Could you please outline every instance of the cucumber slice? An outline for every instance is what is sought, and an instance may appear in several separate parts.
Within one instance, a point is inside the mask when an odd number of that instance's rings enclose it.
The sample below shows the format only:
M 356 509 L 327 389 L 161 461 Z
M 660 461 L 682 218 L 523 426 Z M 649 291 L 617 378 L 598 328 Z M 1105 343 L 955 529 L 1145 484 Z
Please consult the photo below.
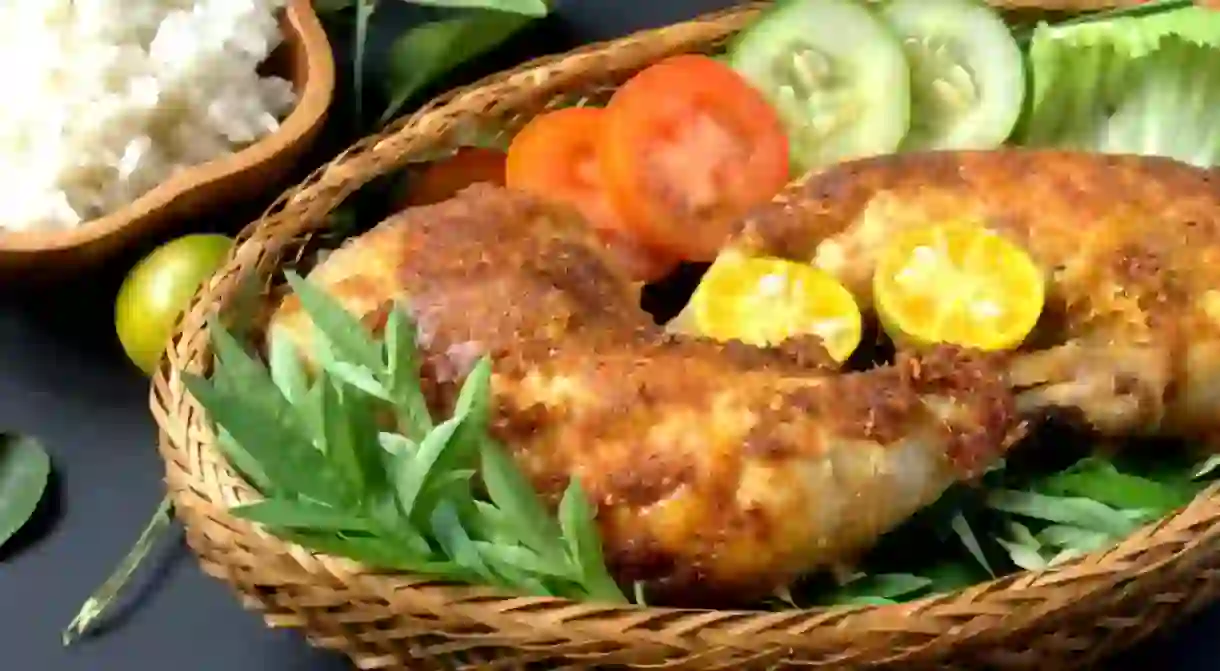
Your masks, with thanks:
M 912 118 L 910 131 L 902 144 L 903 150 L 970 149 L 990 149 L 1000 146 L 1013 131 L 1021 112 L 1026 89 L 1024 61 L 1018 45 L 1001 17 L 991 8 L 976 0 L 891 0 L 880 7 L 881 15 L 901 40 L 911 69 Z
M 729 51 L 730 64 L 764 94 L 779 113 L 788 133 L 793 170 L 800 173 L 845 160 L 895 152 L 907 131 L 910 114 L 910 71 L 900 43 L 874 12 L 854 0 L 788 0 L 777 5 L 737 37 Z

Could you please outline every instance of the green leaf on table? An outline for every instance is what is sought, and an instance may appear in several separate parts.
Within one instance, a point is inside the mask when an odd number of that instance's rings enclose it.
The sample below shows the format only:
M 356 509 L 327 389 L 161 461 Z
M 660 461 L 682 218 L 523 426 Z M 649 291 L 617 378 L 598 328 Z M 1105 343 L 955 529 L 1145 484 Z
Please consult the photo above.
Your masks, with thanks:
M 382 123 L 388 121 L 415 95 L 462 64 L 486 54 L 503 43 L 533 20 L 529 15 L 496 11 L 476 10 L 459 17 L 427 23 L 408 30 L 393 41 L 389 51 L 386 84 L 390 102 L 381 119 Z
M 36 440 L 28 437 L 6 433 L 0 435 L 0 547 L 18 532 L 32 517 L 45 491 L 51 470 L 50 457 Z
M 542 17 L 548 14 L 548 4 L 543 0 L 405 0 L 411 4 L 451 8 L 479 9 L 499 12 L 520 14 L 532 17 Z

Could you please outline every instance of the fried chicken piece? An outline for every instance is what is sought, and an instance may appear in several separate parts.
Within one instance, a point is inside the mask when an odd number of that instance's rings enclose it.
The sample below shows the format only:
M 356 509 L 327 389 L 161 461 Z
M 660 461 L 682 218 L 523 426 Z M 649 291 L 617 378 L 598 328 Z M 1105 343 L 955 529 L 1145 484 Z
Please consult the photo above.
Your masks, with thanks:
M 815 339 L 801 339 L 770 350 L 666 335 L 643 310 L 630 281 L 575 212 L 504 190 L 479 185 L 442 204 L 405 211 L 334 252 L 308 276 L 375 328 L 393 299 L 408 305 L 419 325 L 425 387 L 438 412 L 452 404 L 457 385 L 480 355 L 492 357 L 493 429 L 550 504 L 556 504 L 571 476 L 577 476 L 595 504 L 608 562 L 620 582 L 644 581 L 651 599 L 687 603 L 756 598 L 810 571 L 853 560 L 882 534 L 937 498 L 952 483 L 993 463 L 1016 434 L 1015 403 L 1000 372 L 984 359 L 946 348 L 868 372 L 842 375 Z M 273 316 L 269 337 L 288 337 L 307 351 L 312 328 L 294 296 L 287 298 Z
M 1113 435 L 1156 434 L 1214 441 L 1220 434 L 1220 228 L 1220 192 L 1215 173 L 1164 159 L 1015 149 L 991 152 L 947 152 L 880 157 L 842 165 L 812 176 L 779 203 L 765 207 L 747 219 L 735 244 L 744 250 L 813 262 L 839 277 L 866 306 L 870 303 L 871 277 L 883 243 L 903 227 L 950 220 L 975 220 L 1025 248 L 1046 273 L 1048 297 L 1043 319 L 1009 369 L 1022 409 L 1076 407 L 1097 430 Z

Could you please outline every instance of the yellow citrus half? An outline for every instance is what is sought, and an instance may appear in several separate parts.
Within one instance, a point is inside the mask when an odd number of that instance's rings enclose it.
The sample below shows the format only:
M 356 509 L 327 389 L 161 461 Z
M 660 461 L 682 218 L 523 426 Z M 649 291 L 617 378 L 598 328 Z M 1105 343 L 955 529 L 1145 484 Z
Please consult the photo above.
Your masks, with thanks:
M 736 340 L 758 346 L 773 346 L 792 336 L 813 334 L 820 337 L 829 354 L 838 361 L 845 361 L 858 346 L 861 336 L 861 315 L 853 296 L 831 276 L 809 265 L 775 258 L 752 258 L 724 253 L 709 269 L 691 299 L 695 330 L 701 335 L 721 341 Z
M 948 343 L 989 351 L 1007 350 L 1019 346 L 1036 325 L 1044 306 L 1044 276 L 1031 257 L 1020 247 L 980 225 L 960 222 L 908 229 L 894 238 L 882 250 L 873 278 L 874 305 L 885 330 L 898 342 L 912 344 Z

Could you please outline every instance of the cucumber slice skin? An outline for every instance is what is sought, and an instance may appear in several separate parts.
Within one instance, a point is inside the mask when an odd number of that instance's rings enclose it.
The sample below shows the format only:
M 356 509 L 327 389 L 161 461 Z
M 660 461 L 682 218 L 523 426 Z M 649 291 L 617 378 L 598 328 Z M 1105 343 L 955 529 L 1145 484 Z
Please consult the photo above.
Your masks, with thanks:
M 843 161 L 896 152 L 907 132 L 910 121 L 910 70 L 900 43 L 875 12 L 856 0 L 786 0 L 773 7 L 735 39 L 728 52 L 729 64 L 747 79 L 776 107 L 788 133 L 793 171 L 800 174 Z M 796 92 L 796 85 L 778 72 L 782 65 L 792 69 L 802 49 L 809 48 L 825 55 L 835 71 L 833 88 L 826 90 L 810 85 L 817 92 L 811 98 Z M 828 134 L 826 124 L 833 122 L 839 124 Z
M 1027 88 L 1024 56 L 1008 26 L 994 9 L 977 0 L 889 0 L 880 7 L 881 16 L 902 41 L 912 67 L 912 127 L 902 146 L 902 150 L 956 150 L 993 149 L 1003 144 L 1013 132 L 1022 111 Z M 962 110 L 961 116 L 936 123 L 935 110 L 921 103 L 939 95 L 925 75 L 917 51 L 929 41 L 940 44 L 957 59 L 966 70 L 937 75 L 964 79 L 968 87 L 973 79 L 974 104 Z

